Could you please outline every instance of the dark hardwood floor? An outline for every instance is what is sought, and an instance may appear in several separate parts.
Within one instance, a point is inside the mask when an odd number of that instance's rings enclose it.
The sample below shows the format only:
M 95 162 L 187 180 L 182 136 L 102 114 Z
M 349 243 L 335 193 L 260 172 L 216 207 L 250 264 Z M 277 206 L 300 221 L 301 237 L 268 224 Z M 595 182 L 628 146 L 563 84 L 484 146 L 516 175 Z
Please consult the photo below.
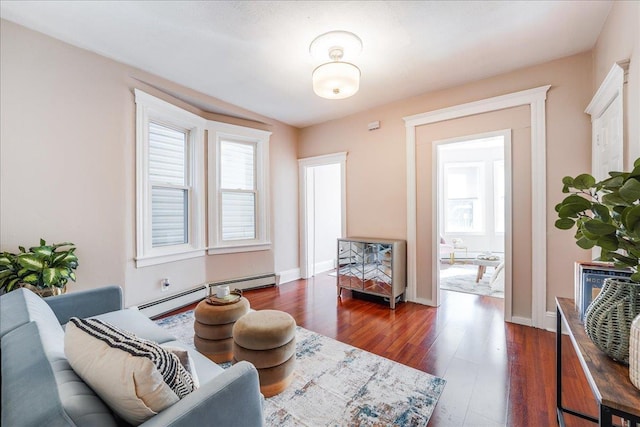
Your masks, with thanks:
M 344 291 L 341 300 L 336 297 L 335 277 L 323 274 L 311 279 L 292 282 L 276 287 L 248 291 L 244 294 L 253 309 L 277 309 L 289 312 L 300 326 L 428 373 L 445 378 L 448 382 L 430 421 L 429 426 L 556 426 L 555 403 L 555 333 L 503 322 L 503 299 L 442 291 L 442 306 L 434 308 L 412 303 L 400 303 L 395 310 L 380 302 L 354 298 L 349 291 Z M 596 416 L 597 407 L 568 337 L 564 337 L 563 368 L 563 405 Z M 594 424 L 566 415 L 567 426 L 589 426 Z

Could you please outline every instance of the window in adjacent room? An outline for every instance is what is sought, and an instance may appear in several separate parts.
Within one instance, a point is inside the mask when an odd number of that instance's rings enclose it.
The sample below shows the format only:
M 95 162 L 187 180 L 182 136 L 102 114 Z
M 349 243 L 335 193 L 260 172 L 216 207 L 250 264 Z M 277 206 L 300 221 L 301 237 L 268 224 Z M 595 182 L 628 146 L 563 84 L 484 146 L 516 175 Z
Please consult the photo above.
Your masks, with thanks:
M 221 253 L 270 249 L 268 223 L 268 196 L 267 192 L 268 168 L 268 148 L 270 132 L 239 126 L 209 121 L 208 132 L 209 156 L 209 253 Z
M 136 120 L 137 196 L 136 213 L 137 245 L 136 266 L 141 267 L 204 255 L 204 193 L 203 142 L 206 120 L 187 111 L 140 91 L 136 89 Z
M 504 160 L 497 160 L 493 162 L 493 174 L 494 196 L 494 228 L 496 233 L 505 233 L 505 169 Z
M 445 163 L 444 168 L 445 203 L 445 233 L 466 232 L 484 232 L 483 197 L 483 189 L 481 185 L 484 181 L 484 164 L 480 162 L 472 162 L 468 163 Z

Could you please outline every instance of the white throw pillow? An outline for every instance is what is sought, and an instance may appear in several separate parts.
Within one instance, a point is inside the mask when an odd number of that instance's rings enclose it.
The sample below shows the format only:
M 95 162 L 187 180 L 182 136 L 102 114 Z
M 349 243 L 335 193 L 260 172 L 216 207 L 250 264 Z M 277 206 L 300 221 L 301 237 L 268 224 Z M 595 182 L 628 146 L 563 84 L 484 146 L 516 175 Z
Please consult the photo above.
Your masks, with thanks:
M 133 334 L 96 319 L 85 319 L 71 318 L 66 327 L 65 336 L 65 354 L 72 368 L 105 402 L 110 408 L 130 424 L 138 425 L 178 401 L 196 388 L 191 377 L 175 355 L 153 342 L 139 338 Z

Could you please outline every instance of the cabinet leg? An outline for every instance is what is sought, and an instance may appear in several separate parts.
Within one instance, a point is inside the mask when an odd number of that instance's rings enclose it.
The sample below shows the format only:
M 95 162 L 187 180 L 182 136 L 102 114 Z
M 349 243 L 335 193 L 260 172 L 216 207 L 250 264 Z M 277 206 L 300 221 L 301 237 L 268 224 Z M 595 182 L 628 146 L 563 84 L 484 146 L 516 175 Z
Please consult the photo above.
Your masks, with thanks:
M 339 286 L 338 285 L 337 291 L 337 295 L 340 299 L 341 298 L 341 294 L 342 288 Z

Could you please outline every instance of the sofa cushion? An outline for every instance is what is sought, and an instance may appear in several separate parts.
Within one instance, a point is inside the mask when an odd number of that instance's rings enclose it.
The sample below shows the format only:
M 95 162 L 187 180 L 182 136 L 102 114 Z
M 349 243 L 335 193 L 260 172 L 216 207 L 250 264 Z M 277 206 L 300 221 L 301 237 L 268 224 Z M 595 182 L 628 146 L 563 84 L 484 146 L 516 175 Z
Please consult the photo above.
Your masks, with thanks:
M 0 337 L 16 328 L 32 321 L 41 322 L 43 326 L 50 325 L 54 328 L 60 328 L 58 320 L 54 313 L 45 301 L 40 297 L 34 293 L 24 288 L 20 288 L 10 292 L 1 296 L 0 301 Z
M 128 422 L 135 425 L 139 424 L 183 398 L 195 389 L 192 378 L 182 365 L 176 356 L 165 350 L 156 343 L 139 338 L 132 334 L 97 319 L 85 319 L 71 318 L 67 325 L 64 340 L 65 353 L 71 366 L 115 412 Z
M 43 342 L 43 333 L 38 323 L 30 322 L 13 330 L 2 337 L 1 346 L 2 383 L 1 390 L 2 411 L 0 424 L 4 426 L 70 426 L 115 427 L 116 425 L 111 411 L 93 391 L 78 377 L 65 360 L 54 358 L 53 363 L 48 359 Z
M 161 344 L 175 340 L 175 337 L 169 333 L 166 329 L 161 328 L 138 310 L 130 308 L 102 314 L 92 317 L 103 321 L 116 327 L 127 331 L 135 335 L 140 338 L 155 342 Z

